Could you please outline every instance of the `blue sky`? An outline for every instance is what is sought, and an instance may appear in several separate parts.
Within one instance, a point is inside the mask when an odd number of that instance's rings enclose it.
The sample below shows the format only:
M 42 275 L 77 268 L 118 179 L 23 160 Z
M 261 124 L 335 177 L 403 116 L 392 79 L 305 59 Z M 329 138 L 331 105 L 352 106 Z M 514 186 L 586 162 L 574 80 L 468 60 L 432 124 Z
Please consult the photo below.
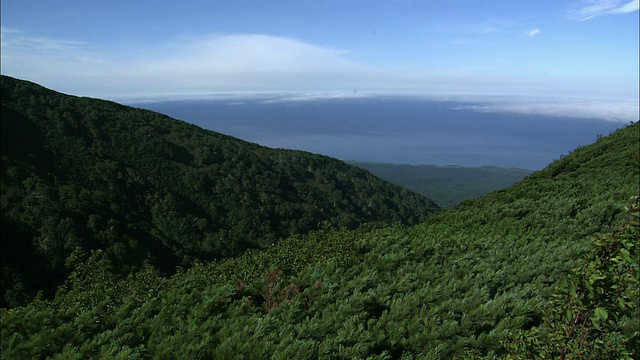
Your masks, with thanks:
M 507 101 L 512 110 L 530 106 L 534 98 L 553 112 L 562 108 L 591 109 L 615 120 L 638 120 L 638 0 L 487 0 L 253 1 L 184 1 L 112 0 L 99 2 L 60 0 L 1 0 L 2 35 L 1 70 L 3 74 L 33 81 L 66 93 L 114 99 L 156 96 L 179 96 L 226 92 L 363 93 L 387 92 L 402 93 L 453 94 L 460 96 L 516 96 L 529 99 L 526 104 Z

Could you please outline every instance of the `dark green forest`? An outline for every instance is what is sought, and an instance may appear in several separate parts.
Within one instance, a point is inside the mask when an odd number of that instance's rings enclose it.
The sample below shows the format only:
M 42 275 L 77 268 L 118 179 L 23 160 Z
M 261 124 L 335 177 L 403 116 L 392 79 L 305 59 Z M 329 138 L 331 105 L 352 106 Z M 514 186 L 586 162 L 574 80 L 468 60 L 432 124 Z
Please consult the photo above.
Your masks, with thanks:
M 363 224 L 381 226 L 396 223 L 415 224 L 439 209 L 432 201 L 375 177 L 368 172 L 331 158 L 299 151 L 271 149 L 200 128 L 156 113 L 101 100 L 64 95 L 29 82 L 2 76 L 1 115 L 2 307 L 24 304 L 40 290 L 49 298 L 71 271 L 70 259 L 101 249 L 101 262 L 106 271 L 123 274 L 150 267 L 164 274 L 172 274 L 177 266 L 189 267 L 198 261 L 207 261 L 238 255 L 249 249 L 265 249 L 283 238 L 323 228 L 356 228 Z
M 385 180 L 405 187 L 435 201 L 442 208 L 450 208 L 465 200 L 476 198 L 496 190 L 502 189 L 512 185 L 532 173 L 534 171 L 524 169 L 487 166 L 475 167 L 395 164 L 359 162 L 349 162 L 352 164 L 367 170 Z
M 510 187 L 458 205 L 450 209 L 412 220 L 386 219 L 394 224 L 384 227 L 381 220 L 346 226 L 325 221 L 320 227 L 285 236 L 276 242 L 232 257 L 196 260 L 167 276 L 148 263 L 125 272 L 111 270 L 106 264 L 110 247 L 73 246 L 63 265 L 71 272 L 52 298 L 42 293 L 24 305 L 1 309 L 1 352 L 4 358 L 206 359 L 215 358 L 284 359 L 432 359 L 455 358 L 520 359 L 634 359 L 640 357 L 639 268 L 639 126 L 637 122 L 576 150 Z M 41 187 L 33 195 L 24 184 L 11 194 L 12 177 L 43 170 L 32 164 L 64 144 L 50 145 L 37 153 L 25 140 L 12 142 L 20 159 L 5 159 L 5 141 L 19 138 L 6 135 L 5 119 L 5 90 L 3 77 L 2 150 L 3 274 L 5 278 L 5 234 L 32 239 L 36 253 L 44 257 L 43 236 L 23 230 L 22 224 L 15 221 L 5 230 L 9 213 L 27 217 L 26 206 L 41 206 Z M 60 185 L 41 185 L 50 197 L 33 217 L 42 217 L 62 207 Z M 159 115 L 104 102 L 106 108 L 121 109 L 146 116 L 205 132 Z M 141 178 L 128 189 L 135 194 L 153 189 L 160 180 Z M 136 241 L 136 233 L 118 233 L 113 243 Z M 109 182 L 97 182 L 94 190 L 106 196 L 119 192 L 103 189 Z M 416 195 L 405 195 L 424 208 L 432 204 Z M 73 164 L 64 161 L 65 173 L 51 177 L 73 176 Z M 335 168 L 371 176 L 347 166 L 337 161 Z M 122 186 L 134 181 L 124 167 Z M 24 208 L 4 206 L 14 197 Z M 117 226 L 130 228 L 127 222 L 135 218 L 124 217 Z M 31 84 L 16 82 L 35 91 L 48 92 Z M 175 160 L 156 160 L 170 169 Z M 17 244 L 10 242 L 17 254 L 27 254 Z M 386 202 L 386 193 L 370 193 Z M 272 151 L 251 144 L 247 146 L 268 153 Z M 172 216 L 180 218 L 184 213 L 175 208 Z M 55 172 L 47 169 L 37 180 Z M 353 189 L 347 187 L 342 194 L 347 197 Z M 98 207 L 101 202 L 91 199 L 90 205 Z M 207 136 L 227 137 L 206 131 Z M 130 249 L 147 249 L 142 244 Z M 28 100 L 22 108 L 29 112 Z

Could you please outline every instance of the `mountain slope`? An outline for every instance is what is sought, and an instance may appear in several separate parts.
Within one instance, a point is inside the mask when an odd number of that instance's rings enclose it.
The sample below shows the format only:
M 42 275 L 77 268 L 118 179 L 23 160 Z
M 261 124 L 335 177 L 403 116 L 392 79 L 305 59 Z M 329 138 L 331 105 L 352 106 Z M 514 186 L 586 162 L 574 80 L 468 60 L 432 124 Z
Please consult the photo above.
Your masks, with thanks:
M 595 257 L 601 238 L 637 237 L 639 165 L 639 124 L 635 123 L 572 153 L 509 188 L 463 204 L 428 218 L 424 223 L 411 227 L 400 226 L 371 230 L 315 232 L 307 236 L 290 238 L 264 251 L 193 267 L 166 280 L 146 271 L 119 281 L 100 271 L 91 258 L 80 265 L 65 288 L 61 288 L 54 301 L 36 301 L 28 306 L 2 311 L 2 355 L 19 358 L 57 356 L 61 358 L 114 357 L 131 358 L 263 358 L 266 354 L 275 358 L 376 358 L 504 358 L 507 354 L 518 355 L 513 335 L 523 331 L 526 339 L 531 332 L 544 333 L 547 306 L 571 269 L 585 269 L 586 259 Z M 603 336 L 612 343 L 599 343 L 613 359 L 627 351 L 633 359 L 640 354 L 638 343 L 638 241 L 631 241 L 624 258 L 617 259 L 622 275 L 612 283 L 627 282 L 630 307 L 609 314 L 611 334 L 594 332 L 588 335 L 595 345 Z
M 361 224 L 384 225 L 398 221 L 407 224 L 416 223 L 439 209 L 432 201 L 379 179 L 367 172 L 331 158 L 298 151 L 270 149 L 197 127 L 160 114 L 100 100 L 64 95 L 25 81 L 2 76 L 2 278 L 3 304 L 25 302 L 40 288 L 50 295 L 70 270 L 66 263 L 74 251 L 80 254 L 102 248 L 105 270 L 124 273 L 148 265 L 170 274 L 178 266 L 191 266 L 194 262 L 238 255 L 248 249 L 269 247 L 278 239 L 320 228 L 354 228 Z

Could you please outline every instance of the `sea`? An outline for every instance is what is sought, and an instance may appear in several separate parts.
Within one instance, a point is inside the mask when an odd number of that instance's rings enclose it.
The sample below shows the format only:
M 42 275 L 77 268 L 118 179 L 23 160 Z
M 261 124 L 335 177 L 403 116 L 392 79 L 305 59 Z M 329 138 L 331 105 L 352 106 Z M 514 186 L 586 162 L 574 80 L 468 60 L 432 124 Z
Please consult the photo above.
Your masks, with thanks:
M 487 107 L 477 102 L 426 99 L 409 97 L 291 98 L 260 96 L 256 97 L 223 97 L 193 100 L 165 100 L 136 103 L 131 105 L 159 112 L 207 129 L 273 148 L 297 149 L 330 156 L 347 161 L 466 166 L 496 166 L 537 170 L 577 148 L 595 142 L 599 136 L 604 136 L 627 124 L 622 122 L 583 117 L 501 111 L 486 111 Z

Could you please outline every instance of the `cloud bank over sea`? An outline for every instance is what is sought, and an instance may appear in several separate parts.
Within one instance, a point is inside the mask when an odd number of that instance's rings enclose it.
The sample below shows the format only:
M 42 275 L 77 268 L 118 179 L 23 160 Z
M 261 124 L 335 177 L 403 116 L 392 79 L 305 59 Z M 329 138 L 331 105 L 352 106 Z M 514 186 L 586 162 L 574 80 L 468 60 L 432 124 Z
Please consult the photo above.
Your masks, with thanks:
M 129 97 L 120 97 L 120 101 L 133 105 L 138 105 L 149 103 L 186 100 L 203 100 L 226 101 L 231 103 L 240 104 L 246 101 L 255 101 L 267 104 L 273 103 L 308 102 L 328 100 L 357 99 L 367 98 L 372 99 L 402 98 L 429 101 L 443 101 L 465 103 L 454 109 L 461 110 L 468 110 L 486 113 L 505 113 L 538 115 L 584 119 L 596 119 L 614 122 L 626 123 L 640 119 L 638 101 L 619 99 L 596 99 L 536 97 L 500 94 L 478 94 L 466 92 L 447 93 L 427 92 L 373 91 L 362 91 L 354 90 L 342 92 L 310 92 L 298 93 L 276 92 L 231 92 L 190 94 L 159 96 Z
M 459 96 L 455 98 L 440 96 L 411 96 L 356 94 L 323 93 L 291 96 L 284 94 L 272 94 L 259 97 L 194 99 L 139 103 L 141 107 L 160 112 L 202 127 L 270 147 L 305 150 L 347 160 L 416 164 L 479 166 L 486 165 L 527 168 L 533 170 L 542 168 L 552 161 L 580 146 L 594 142 L 599 135 L 605 135 L 626 124 L 621 121 L 607 121 L 590 116 L 585 118 L 563 115 L 574 107 L 542 106 L 540 101 L 526 105 L 503 97 L 495 97 L 493 102 L 479 102 L 477 97 Z M 605 107 L 597 111 L 608 112 Z

